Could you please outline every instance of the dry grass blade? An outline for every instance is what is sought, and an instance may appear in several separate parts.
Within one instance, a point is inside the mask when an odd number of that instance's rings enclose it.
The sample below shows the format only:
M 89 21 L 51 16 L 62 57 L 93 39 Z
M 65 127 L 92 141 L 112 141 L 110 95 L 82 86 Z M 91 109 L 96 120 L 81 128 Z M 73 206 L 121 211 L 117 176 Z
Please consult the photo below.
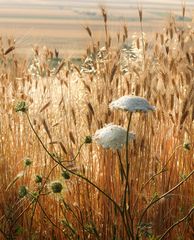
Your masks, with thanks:
M 118 63 L 115 63 L 112 68 L 110 76 L 110 81 L 111 83 L 116 73 L 118 65 L 116 64 Z
M 186 5 L 184 0 L 182 3 L 182 13 L 183 19 L 185 17 Z
M 60 144 L 61 148 L 66 155 L 68 154 L 66 149 L 63 143 L 61 142 L 58 143 Z
M 105 24 L 107 24 L 107 15 L 106 11 L 104 7 L 101 7 L 101 10 L 103 18 Z
M 53 141 L 48 143 L 51 145 L 59 144 L 59 142 L 57 141 Z
M 18 174 L 17 175 L 9 184 L 5 190 L 6 191 L 8 191 L 16 182 L 16 181 L 24 176 L 24 171 L 23 171 Z
M 91 93 L 91 89 L 89 85 L 85 83 L 87 82 L 83 81 L 82 81 L 84 85 L 84 87 L 89 91 L 87 92 Z
M 76 71 L 78 72 L 79 76 L 81 76 L 81 73 L 79 68 L 75 65 L 73 66 Z
M 125 38 L 126 40 L 128 37 L 128 30 L 126 25 L 123 26 Z
M 194 72 L 194 68 L 189 66 L 186 67 L 192 72 Z
M 180 126 L 181 128 L 183 124 L 187 117 L 189 113 L 189 111 L 187 110 L 183 112 L 180 119 Z
M 142 23 L 143 17 L 143 13 L 142 8 L 138 7 L 138 11 L 139 17 L 140 22 Z
M 88 103 L 87 104 L 87 105 L 89 109 L 89 110 L 92 114 L 94 117 L 95 112 L 94 114 L 94 110 L 90 102 Z
M 45 130 L 50 140 L 52 141 L 52 137 L 50 132 L 49 129 L 48 125 L 47 124 L 45 119 L 43 119 L 41 120 Z
M 55 75 L 59 73 L 62 68 L 63 68 L 65 64 L 65 60 L 62 60 L 55 73 Z
M 188 52 L 186 52 L 186 56 L 189 64 L 191 64 L 191 61 L 190 56 Z
M 75 110 L 72 108 L 71 110 L 74 123 L 75 126 L 76 124 L 76 119 Z
M 71 130 L 69 133 L 70 140 L 74 143 L 72 144 L 76 144 L 76 142 L 73 134 Z
M 40 109 L 40 114 L 42 112 L 47 108 L 48 108 L 51 103 L 51 100 L 49 101 Z
M 190 88 L 188 92 L 187 96 L 183 103 L 182 110 L 182 115 L 183 117 L 180 118 L 183 118 L 184 116 L 184 120 L 185 119 L 185 115 L 187 111 L 188 113 L 190 106 L 193 106 L 194 100 L 194 83 L 193 83 Z
M 90 37 L 92 38 L 92 33 L 91 29 L 87 26 L 85 27 L 84 27 Z
M 4 53 L 4 55 L 6 55 L 13 51 L 15 48 L 15 46 L 10 46 Z

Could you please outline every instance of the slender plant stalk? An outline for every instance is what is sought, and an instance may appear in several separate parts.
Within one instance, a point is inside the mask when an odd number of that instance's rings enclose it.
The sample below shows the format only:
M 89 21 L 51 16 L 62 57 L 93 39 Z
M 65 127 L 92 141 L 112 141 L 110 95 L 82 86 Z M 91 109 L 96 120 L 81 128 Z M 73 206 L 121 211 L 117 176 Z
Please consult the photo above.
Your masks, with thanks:
M 166 168 L 169 163 L 174 155 L 177 149 L 181 147 L 182 147 L 182 145 L 178 145 L 174 150 L 173 152 L 168 159 L 166 163 L 161 170 L 150 177 L 141 187 L 140 192 L 139 190 L 138 195 L 134 203 L 133 210 L 134 208 L 133 213 L 134 216 L 134 213 L 136 209 L 137 204 L 139 197 L 140 194 L 150 182 L 152 180 L 157 176 L 166 171 L 167 171 Z
M 141 34 L 142 45 L 143 55 L 143 64 L 144 62 L 143 67 L 144 69 L 145 65 L 145 46 L 143 32 L 143 13 L 142 8 L 138 8 L 139 18 L 140 22 Z
M 50 218 L 47 214 L 43 207 L 42 206 L 39 200 L 38 201 L 37 200 L 38 204 L 40 207 L 45 216 L 51 224 L 59 230 L 64 234 L 64 233 L 63 229 L 62 229 L 55 224 Z
M 121 154 L 119 150 L 117 150 L 117 152 L 119 160 L 121 175 L 121 179 L 123 182 L 123 175 L 126 180 L 126 175 L 124 167 L 122 161 Z
M 186 177 L 174 187 L 170 189 L 170 190 L 159 197 L 151 201 L 143 211 L 140 217 L 138 224 L 138 226 L 141 226 L 142 221 L 145 214 L 147 213 L 148 209 L 158 202 L 159 200 L 165 197 L 169 194 L 175 190 L 185 182 L 186 182 L 186 180 L 190 178 L 194 173 L 194 169 L 193 171 L 191 171 L 189 175 Z M 140 227 L 138 227 L 136 236 L 137 238 L 138 239 Z
M 55 164 L 50 171 L 47 176 L 44 182 L 38 192 L 38 194 L 36 198 L 35 199 L 35 203 L 34 205 L 32 214 L 30 222 L 29 237 L 31 240 L 31 234 L 32 230 L 33 220 L 35 213 L 38 201 L 39 201 L 39 198 L 44 188 L 44 187 L 46 184 L 50 176 L 53 171 L 58 165 L 59 164 Z
M 13 228 L 15 224 L 19 219 L 30 207 L 34 202 L 33 199 L 22 212 L 18 215 L 16 219 L 14 219 L 14 221 L 11 226 L 11 230 Z
M 192 207 L 186 216 L 185 216 L 181 219 L 176 222 L 165 231 L 165 233 L 157 240 L 161 240 L 164 239 L 167 234 L 176 226 L 187 219 L 188 217 L 192 215 L 194 211 L 194 206 L 193 209 Z
M 128 147 L 129 137 L 129 132 L 132 116 L 132 112 L 130 112 L 129 115 L 128 125 L 127 127 L 126 144 L 126 179 L 124 192 L 123 201 L 123 210 L 126 218 L 126 222 L 128 229 L 128 231 L 132 234 L 130 234 L 133 240 L 133 233 L 132 226 L 130 226 L 130 222 L 131 220 L 131 225 L 132 223 L 131 211 L 130 206 L 130 196 L 129 179 L 129 172 L 130 168 L 129 157 L 129 151 Z M 127 192 L 128 194 L 128 204 L 127 201 Z M 129 217 L 128 219 L 128 215 L 129 213 Z M 130 217 L 130 220 L 129 219 Z
M 86 227 L 85 229 L 85 227 L 82 222 L 81 222 L 76 214 L 72 208 L 68 205 L 66 203 L 63 198 L 62 196 L 62 199 L 61 199 L 65 208 L 69 210 L 72 214 L 76 220 L 81 226 L 83 230 L 84 231 L 88 231 Z M 85 240 L 85 235 L 84 238 Z
M 0 228 L 0 233 L 5 237 L 3 238 L 7 239 L 7 236 L 5 232 Z

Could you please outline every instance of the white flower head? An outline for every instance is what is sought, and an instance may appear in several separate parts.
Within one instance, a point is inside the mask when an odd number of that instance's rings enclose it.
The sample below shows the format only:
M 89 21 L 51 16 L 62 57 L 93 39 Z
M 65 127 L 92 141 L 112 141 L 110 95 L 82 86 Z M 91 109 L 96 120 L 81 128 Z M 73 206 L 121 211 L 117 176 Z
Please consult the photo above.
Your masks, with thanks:
M 125 111 L 132 112 L 141 112 L 154 111 L 155 109 L 155 107 L 149 104 L 149 103 L 145 98 L 137 96 L 129 95 L 125 95 L 127 96 L 120 97 L 119 99 L 112 101 L 109 105 L 110 109 L 121 109 Z
M 120 126 L 110 123 L 101 129 L 97 130 L 93 137 L 93 140 L 98 144 L 102 145 L 103 148 L 120 149 L 126 142 L 127 130 L 124 128 Z M 128 134 L 128 140 L 132 140 L 135 139 L 135 134 L 130 132 Z

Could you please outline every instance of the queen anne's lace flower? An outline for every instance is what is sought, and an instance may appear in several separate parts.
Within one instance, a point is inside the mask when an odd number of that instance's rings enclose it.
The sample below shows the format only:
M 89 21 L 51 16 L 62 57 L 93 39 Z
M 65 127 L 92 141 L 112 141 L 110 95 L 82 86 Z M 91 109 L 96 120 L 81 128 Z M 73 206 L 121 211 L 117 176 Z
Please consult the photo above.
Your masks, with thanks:
M 120 149 L 125 143 L 126 142 L 127 130 L 121 126 L 115 125 L 111 123 L 111 124 L 106 125 L 101 129 L 97 130 L 94 136 L 93 135 L 93 140 L 98 144 L 102 145 L 102 147 L 107 148 L 116 149 Z M 128 139 L 131 140 L 135 139 L 135 134 L 130 132 L 128 134 Z
M 111 110 L 112 109 L 121 109 L 130 112 L 141 112 L 154 111 L 155 109 L 155 107 L 150 105 L 148 101 L 145 98 L 137 96 L 132 96 L 128 95 L 126 96 L 120 97 L 120 98 L 116 100 L 111 102 L 109 106 Z

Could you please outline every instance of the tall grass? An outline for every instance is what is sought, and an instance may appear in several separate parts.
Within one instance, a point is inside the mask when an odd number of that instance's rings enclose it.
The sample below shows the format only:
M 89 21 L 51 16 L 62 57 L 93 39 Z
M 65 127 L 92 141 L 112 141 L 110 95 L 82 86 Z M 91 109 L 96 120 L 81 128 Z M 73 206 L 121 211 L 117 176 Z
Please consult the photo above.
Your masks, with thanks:
M 41 49 L 35 48 L 32 60 L 28 60 L 17 56 L 14 51 L 14 42 L 1 40 L 1 50 L 0 101 L 1 105 L 0 136 L 1 157 L 0 162 L 0 223 L 1 239 L 127 239 L 126 233 L 122 219 L 114 205 L 102 194 L 87 182 L 70 174 L 70 179 L 63 179 L 60 164 L 56 167 L 52 159 L 44 150 L 31 129 L 27 118 L 23 115 L 14 111 L 14 105 L 19 100 L 23 100 L 28 103 L 29 108 L 28 113 L 32 123 L 33 127 L 51 154 L 62 161 L 71 170 L 88 178 L 102 189 L 118 203 L 122 201 L 123 186 L 118 166 L 119 160 L 117 153 L 111 150 L 104 150 L 94 143 L 82 146 L 77 158 L 74 157 L 86 136 L 94 134 L 96 130 L 111 122 L 127 127 L 126 115 L 121 112 L 110 112 L 108 106 L 111 101 L 123 95 L 133 94 L 147 98 L 157 108 L 154 114 L 135 114 L 130 127 L 136 134 L 136 140 L 129 146 L 130 170 L 129 176 L 130 188 L 129 207 L 131 211 L 133 221 L 131 221 L 132 231 L 140 231 L 140 239 L 158 239 L 170 226 L 186 216 L 193 205 L 193 177 L 162 198 L 142 215 L 149 203 L 159 198 L 187 177 L 193 169 L 193 151 L 194 133 L 193 129 L 194 111 L 194 72 L 193 37 L 192 29 L 177 24 L 172 17 L 169 21 L 164 31 L 156 33 L 154 40 L 150 41 L 145 39 L 143 33 L 136 35 L 132 42 L 128 35 L 127 27 L 123 26 L 123 32 L 118 33 L 118 39 L 117 50 L 112 44 L 112 39 L 108 31 L 108 19 L 106 11 L 102 8 L 105 32 L 105 42 L 95 42 L 91 28 L 85 27 L 92 40 L 80 65 L 75 65 L 71 61 L 58 59 L 52 51 L 46 48 Z M 188 217 L 169 232 L 166 239 L 193 239 L 193 220 L 192 212 Z M 63 184 L 63 191 L 58 194 L 50 193 L 50 185 L 57 180 Z M 37 175 L 41 176 L 45 185 L 44 191 L 37 201 L 35 196 L 41 185 L 35 181 Z M 25 186 L 30 194 L 21 198 L 21 186 Z M 125 148 L 121 152 L 121 160 L 125 155 Z M 25 159 L 30 159 L 32 163 L 29 167 Z

